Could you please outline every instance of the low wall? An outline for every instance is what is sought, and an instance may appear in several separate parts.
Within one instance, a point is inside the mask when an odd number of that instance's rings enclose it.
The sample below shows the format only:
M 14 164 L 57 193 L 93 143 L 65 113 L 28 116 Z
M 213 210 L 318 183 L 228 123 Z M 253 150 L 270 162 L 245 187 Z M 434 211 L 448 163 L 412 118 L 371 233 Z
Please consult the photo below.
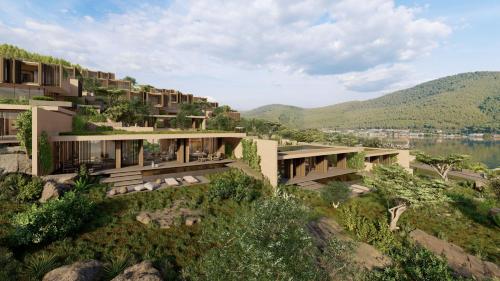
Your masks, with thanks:
M 257 144 L 257 153 L 260 158 L 260 166 L 262 175 L 269 180 L 270 184 L 275 188 L 278 184 L 278 142 L 273 140 L 252 139 L 252 141 Z

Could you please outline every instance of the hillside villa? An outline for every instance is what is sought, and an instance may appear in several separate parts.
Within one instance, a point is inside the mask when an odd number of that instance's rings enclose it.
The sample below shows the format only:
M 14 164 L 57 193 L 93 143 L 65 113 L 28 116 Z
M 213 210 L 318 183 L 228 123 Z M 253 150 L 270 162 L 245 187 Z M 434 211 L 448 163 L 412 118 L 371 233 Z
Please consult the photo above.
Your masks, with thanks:
M 203 98 L 173 90 L 151 88 L 140 90 L 134 89 L 129 81 L 116 79 L 113 73 L 40 63 L 36 63 L 15 59 L 0 58 L 0 99 L 23 101 L 0 104 L 0 142 L 6 144 L 17 144 L 15 123 L 18 113 L 32 109 L 32 148 L 31 167 L 32 175 L 73 173 L 80 165 L 85 164 L 97 175 L 123 175 L 124 184 L 137 184 L 142 176 L 205 170 L 216 170 L 244 157 L 242 139 L 256 145 L 256 152 L 260 160 L 260 173 L 274 186 L 279 184 L 306 185 L 312 182 L 323 183 L 332 180 L 350 180 L 356 178 L 357 169 L 348 167 L 348 159 L 361 152 L 365 155 L 365 169 L 370 170 L 375 164 L 396 162 L 409 169 L 409 151 L 350 147 L 342 147 L 313 144 L 301 144 L 293 146 L 280 146 L 278 141 L 250 138 L 244 133 L 207 131 L 206 122 L 218 105 Z M 128 99 L 136 98 L 152 106 L 153 111 L 144 126 L 126 127 L 119 123 L 107 122 L 98 125 L 109 125 L 114 131 L 74 133 L 72 128 L 77 106 L 87 106 L 100 107 L 99 98 L 92 93 L 83 90 L 84 79 L 92 79 L 104 88 L 121 90 Z M 182 104 L 190 104 L 204 102 L 205 108 L 202 116 L 188 116 L 193 121 L 189 130 L 170 129 L 168 119 L 175 118 Z M 40 142 L 42 133 L 46 133 L 52 154 L 50 171 L 42 171 L 40 160 Z M 231 118 L 239 119 L 239 112 L 228 112 Z M 77 105 L 73 104 L 74 99 L 81 102 Z M 51 100 L 36 98 L 44 96 Z

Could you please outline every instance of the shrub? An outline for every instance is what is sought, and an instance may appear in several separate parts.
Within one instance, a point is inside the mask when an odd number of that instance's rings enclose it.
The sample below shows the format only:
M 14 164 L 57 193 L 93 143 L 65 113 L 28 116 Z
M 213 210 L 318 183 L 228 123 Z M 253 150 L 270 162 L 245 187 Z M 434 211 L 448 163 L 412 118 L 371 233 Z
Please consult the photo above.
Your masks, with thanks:
M 232 199 L 237 202 L 248 201 L 248 202 L 252 201 L 260 196 L 263 186 L 262 182 L 251 177 L 239 170 L 233 169 L 226 172 L 213 175 L 210 179 L 209 190 L 207 195 L 209 200 L 213 201 L 216 200 L 221 200 Z
M 365 153 L 363 152 L 358 152 L 360 153 L 356 153 L 348 158 L 347 163 L 347 167 L 352 169 L 361 170 L 365 168 Z
M 204 240 L 215 247 L 210 250 L 198 261 L 185 269 L 184 274 L 190 280 L 318 280 L 325 276 L 317 265 L 318 252 L 309 233 L 305 228 L 307 221 L 307 213 L 296 201 L 274 198 L 262 202 L 257 201 L 251 211 L 239 216 L 221 231 L 214 231 L 205 235 Z
M 322 188 L 321 193 L 322 198 L 329 206 L 333 206 L 337 208 L 339 204 L 344 202 L 349 199 L 351 192 L 350 188 L 344 183 L 336 181 L 332 181 Z
M 41 196 L 43 189 L 43 182 L 40 178 L 34 177 L 29 180 L 18 186 L 19 188 L 19 192 L 17 196 L 17 200 L 23 202 L 27 202 L 37 200 Z
M 61 238 L 72 234 L 81 227 L 84 222 L 89 218 L 95 204 L 83 196 L 78 196 L 73 192 L 68 192 L 61 198 L 50 201 L 40 206 L 33 204 L 30 209 L 15 216 L 13 220 L 14 231 L 11 236 L 12 240 L 15 245 L 25 245 L 36 244 Z
M 16 276 L 18 272 L 18 270 L 21 266 L 19 262 L 14 258 L 13 253 L 6 248 L 0 247 L 0 280 L 4 280 L 8 281 L 12 280 L 17 280 Z
M 494 193 L 498 200 L 499 198 L 500 200 L 500 177 L 496 177 L 492 179 L 491 180 L 489 186 L 489 187 L 493 193 Z
M 47 96 L 35 96 L 31 98 L 34 100 L 47 101 L 54 101 L 54 98 Z
M 19 192 L 19 185 L 25 185 L 29 180 L 29 175 L 24 174 L 20 173 L 11 173 L 0 176 L 0 200 L 15 200 Z
M 26 264 L 25 275 L 28 280 L 42 280 L 45 274 L 57 267 L 57 263 L 56 256 L 43 254 L 37 256 L 33 256 L 29 258 Z
M 28 110 L 24 112 L 19 114 L 16 120 L 17 133 L 16 136 L 19 141 L 21 146 L 25 148 L 28 156 L 31 156 L 32 144 L 32 110 Z

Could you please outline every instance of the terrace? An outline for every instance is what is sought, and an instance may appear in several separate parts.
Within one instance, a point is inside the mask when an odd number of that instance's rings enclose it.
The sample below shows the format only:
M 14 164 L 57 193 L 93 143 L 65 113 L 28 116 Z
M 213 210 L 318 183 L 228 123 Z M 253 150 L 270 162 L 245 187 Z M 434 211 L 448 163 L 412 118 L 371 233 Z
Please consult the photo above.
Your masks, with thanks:
M 351 147 L 338 147 L 318 145 L 296 145 L 292 146 L 283 146 L 278 148 L 278 170 L 282 178 L 283 184 L 299 184 L 304 182 L 330 180 L 333 178 L 348 179 L 349 175 L 354 175 L 357 171 L 352 169 L 347 169 L 347 163 L 348 155 L 356 153 L 362 150 L 361 148 Z

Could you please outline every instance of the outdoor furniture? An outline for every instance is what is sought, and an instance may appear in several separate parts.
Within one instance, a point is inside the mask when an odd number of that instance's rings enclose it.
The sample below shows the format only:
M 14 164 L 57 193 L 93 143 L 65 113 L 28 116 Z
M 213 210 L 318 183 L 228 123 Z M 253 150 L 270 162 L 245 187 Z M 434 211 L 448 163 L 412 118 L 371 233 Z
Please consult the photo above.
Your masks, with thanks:
M 179 184 L 179 183 L 176 179 L 172 178 L 165 178 L 165 183 L 169 186 L 178 186 Z
M 199 180 L 198 180 L 192 176 L 185 176 L 184 175 L 183 180 L 190 184 L 194 184 L 199 182 Z

